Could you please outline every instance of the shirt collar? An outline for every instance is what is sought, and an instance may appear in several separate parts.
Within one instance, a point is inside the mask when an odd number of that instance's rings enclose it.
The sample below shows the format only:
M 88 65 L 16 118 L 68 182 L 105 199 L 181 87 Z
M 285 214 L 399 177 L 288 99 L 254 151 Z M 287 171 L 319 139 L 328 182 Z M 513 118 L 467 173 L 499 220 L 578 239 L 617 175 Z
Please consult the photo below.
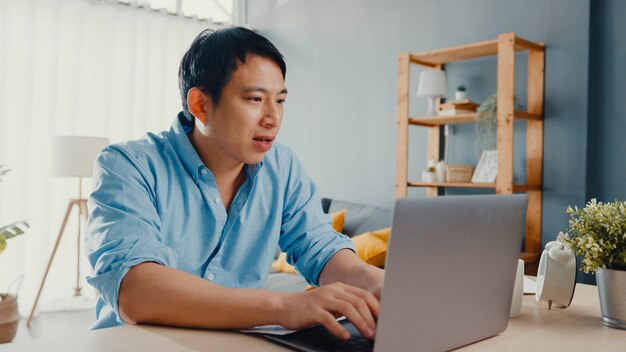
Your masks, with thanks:
M 202 169 L 208 169 L 201 160 L 197 152 L 191 143 L 187 134 L 192 132 L 194 125 L 194 121 L 187 118 L 182 111 L 180 112 L 171 127 L 167 134 L 169 140 L 187 172 L 192 176 L 194 180 L 197 180 Z M 255 177 L 263 166 L 263 160 L 259 164 L 247 164 L 244 170 L 248 176 Z

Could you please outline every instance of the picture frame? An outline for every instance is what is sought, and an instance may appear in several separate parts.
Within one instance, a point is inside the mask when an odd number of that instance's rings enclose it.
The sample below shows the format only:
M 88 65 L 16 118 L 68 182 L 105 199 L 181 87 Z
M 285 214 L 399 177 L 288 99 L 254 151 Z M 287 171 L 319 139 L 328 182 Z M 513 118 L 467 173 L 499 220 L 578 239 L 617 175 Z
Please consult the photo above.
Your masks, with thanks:
M 497 150 L 484 150 L 482 153 L 478 163 L 472 177 L 472 183 L 494 183 L 496 180 L 498 168 L 498 157 Z

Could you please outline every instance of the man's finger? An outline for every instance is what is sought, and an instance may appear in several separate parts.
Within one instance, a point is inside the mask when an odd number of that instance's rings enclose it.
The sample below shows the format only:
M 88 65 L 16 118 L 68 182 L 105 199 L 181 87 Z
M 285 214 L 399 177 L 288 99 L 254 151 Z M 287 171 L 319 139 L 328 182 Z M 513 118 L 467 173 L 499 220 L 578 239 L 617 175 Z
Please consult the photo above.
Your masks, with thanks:
M 369 306 L 366 300 L 356 295 L 346 291 L 336 295 L 336 298 L 347 301 L 355 307 L 358 312 L 368 325 L 368 327 L 371 331 L 375 331 L 376 327 L 376 323 L 373 316 Z
M 343 340 L 349 339 L 351 335 L 350 332 L 337 321 L 333 314 L 329 313 L 328 311 L 322 310 L 320 317 L 317 321 L 321 324 L 334 335 Z
M 365 300 L 369 308 L 372 313 L 376 319 L 379 315 L 380 307 L 380 301 L 370 292 L 366 290 L 357 287 L 351 286 L 347 286 L 346 291 L 358 296 Z
M 327 309 L 333 312 L 337 312 L 343 315 L 360 331 L 363 336 L 368 337 L 373 336 L 374 332 L 373 330 L 369 328 L 367 321 L 365 319 L 350 302 L 344 300 L 338 299 L 334 299 L 327 303 Z

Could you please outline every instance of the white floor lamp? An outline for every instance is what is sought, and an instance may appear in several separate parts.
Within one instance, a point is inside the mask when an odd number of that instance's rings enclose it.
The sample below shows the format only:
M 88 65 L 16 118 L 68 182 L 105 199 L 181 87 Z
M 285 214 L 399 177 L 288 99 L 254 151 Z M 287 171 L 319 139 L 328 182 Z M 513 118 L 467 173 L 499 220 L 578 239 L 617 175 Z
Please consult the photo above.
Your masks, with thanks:
M 72 136 L 60 136 L 54 138 L 54 176 L 61 177 L 70 177 L 79 178 L 78 198 L 69 200 L 63 221 L 45 271 L 36 297 L 31 311 L 27 321 L 27 326 L 29 327 L 53 261 L 69 218 L 74 207 L 78 208 L 77 264 L 76 279 L 76 286 L 74 289 L 74 296 L 81 296 L 80 260 L 81 256 L 80 250 L 81 240 L 81 233 L 88 216 L 87 201 L 82 194 L 82 178 L 92 176 L 94 162 L 98 154 L 109 142 L 107 138 Z

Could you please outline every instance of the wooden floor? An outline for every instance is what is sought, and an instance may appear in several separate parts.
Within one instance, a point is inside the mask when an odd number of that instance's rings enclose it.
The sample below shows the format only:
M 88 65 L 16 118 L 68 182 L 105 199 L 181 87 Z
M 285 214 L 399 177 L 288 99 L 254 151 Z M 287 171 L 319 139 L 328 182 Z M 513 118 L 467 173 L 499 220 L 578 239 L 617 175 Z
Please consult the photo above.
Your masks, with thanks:
M 91 325 L 95 322 L 95 308 L 92 309 L 74 312 L 49 312 L 41 313 L 32 320 L 30 329 L 26 327 L 26 318 L 21 318 L 16 337 L 13 342 L 23 341 L 33 339 L 37 339 L 45 337 L 61 337 L 70 336 L 78 332 L 87 331 Z

